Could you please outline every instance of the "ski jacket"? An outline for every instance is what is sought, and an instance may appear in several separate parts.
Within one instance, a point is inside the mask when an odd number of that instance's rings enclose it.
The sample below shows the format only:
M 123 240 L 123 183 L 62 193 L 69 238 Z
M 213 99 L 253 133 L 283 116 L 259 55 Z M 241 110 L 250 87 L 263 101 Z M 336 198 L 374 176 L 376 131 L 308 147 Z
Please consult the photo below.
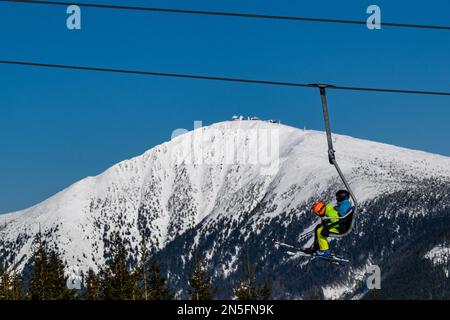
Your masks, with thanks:
M 347 199 L 342 201 L 337 204 L 336 209 L 337 210 L 340 217 L 342 217 L 346 215 L 352 206 L 351 202 Z
M 326 225 L 332 224 L 338 222 L 339 220 L 339 214 L 337 210 L 330 204 L 327 204 L 326 207 L 325 216 L 328 217 L 333 218 L 337 218 L 335 219 L 331 219 L 323 220 L 323 224 Z M 334 225 L 334 227 L 337 227 L 337 225 Z

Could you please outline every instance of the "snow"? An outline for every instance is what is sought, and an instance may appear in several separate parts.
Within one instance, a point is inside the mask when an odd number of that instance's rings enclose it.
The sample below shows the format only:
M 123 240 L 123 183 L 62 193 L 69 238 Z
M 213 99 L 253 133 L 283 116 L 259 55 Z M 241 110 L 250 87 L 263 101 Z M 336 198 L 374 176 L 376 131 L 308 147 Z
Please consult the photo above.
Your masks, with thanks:
M 235 255 L 232 256 L 230 261 L 228 263 L 224 264 L 222 269 L 223 273 L 223 277 L 224 279 L 228 278 L 231 274 L 237 270 L 238 266 L 238 260 L 239 254 L 241 249 L 239 247 L 235 247 Z
M 365 278 L 368 270 L 372 263 L 369 262 L 360 268 L 352 271 L 352 275 L 350 283 L 340 284 L 336 284 L 328 286 L 322 288 L 325 299 L 337 300 L 345 297 L 345 295 L 350 294 L 355 290 Z
M 28 209 L 2 216 L 8 225 L 0 231 L 0 238 L 9 246 L 21 235 L 29 236 L 15 251 L 17 262 L 23 257 L 29 257 L 32 249 L 32 239 L 41 226 L 43 233 L 52 229 L 51 236 L 57 242 L 69 267 L 87 270 L 103 263 L 103 235 L 118 229 L 130 241 L 130 248 L 139 245 L 142 237 L 137 221 L 145 216 L 145 227 L 149 229 L 150 237 L 146 242 L 150 249 L 160 249 L 191 228 L 201 225 L 205 234 L 217 219 L 225 217 L 230 224 L 234 221 L 243 221 L 245 212 L 251 212 L 264 199 L 271 199 L 276 207 L 251 218 L 247 229 L 240 231 L 248 238 L 252 232 L 258 232 L 258 226 L 280 215 L 310 204 L 311 200 L 325 196 L 330 184 L 341 185 L 335 170 L 328 162 L 326 139 L 324 132 L 298 129 L 284 125 L 255 120 L 251 121 L 226 121 L 186 133 L 151 149 L 142 155 L 119 163 L 97 176 L 83 179 L 45 201 Z M 423 178 L 450 178 L 450 158 L 335 134 L 334 138 L 337 160 L 361 202 L 372 199 L 383 193 L 404 187 L 404 183 L 397 173 Z M 346 288 L 329 288 L 327 294 L 331 297 L 339 296 Z M 232 271 L 235 261 L 231 260 L 230 265 L 223 269 L 226 276 Z M 223 230 L 225 237 L 229 234 L 229 230 Z
M 446 277 L 450 277 L 450 267 L 449 269 L 450 263 L 450 245 L 440 244 L 442 245 L 437 246 L 433 248 L 424 255 L 424 259 L 425 258 L 429 260 L 435 265 L 441 265 L 444 267 L 444 271 L 446 275 Z

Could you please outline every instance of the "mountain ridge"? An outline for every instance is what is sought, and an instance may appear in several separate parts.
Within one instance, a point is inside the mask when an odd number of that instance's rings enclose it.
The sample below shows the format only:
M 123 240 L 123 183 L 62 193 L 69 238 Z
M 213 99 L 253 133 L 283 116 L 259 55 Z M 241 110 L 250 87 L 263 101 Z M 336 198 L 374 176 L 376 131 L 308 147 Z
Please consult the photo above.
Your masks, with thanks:
M 221 267 L 227 278 L 237 276 L 236 263 L 245 250 L 244 245 L 255 236 L 291 228 L 301 232 L 311 227 L 312 219 L 308 214 L 311 201 L 320 198 L 332 201 L 333 192 L 342 185 L 333 167 L 328 164 L 324 132 L 296 129 L 291 127 L 259 121 L 232 121 L 196 129 L 153 148 L 141 155 L 118 163 L 97 176 L 83 179 L 37 205 L 27 209 L 5 215 L 7 226 L 0 233 L 0 258 L 11 263 L 21 261 L 20 267 L 24 266 L 30 255 L 32 237 L 40 226 L 58 246 L 69 267 L 76 267 L 85 271 L 89 268 L 96 270 L 104 263 L 104 257 L 108 250 L 106 238 L 114 230 L 119 230 L 128 243 L 130 258 L 136 260 L 139 241 L 145 236 L 150 251 L 164 256 L 166 248 L 171 248 L 180 239 L 185 239 L 185 251 L 179 252 L 177 272 L 181 274 L 192 259 L 195 246 L 205 246 L 206 262 L 214 260 L 216 256 L 230 257 Z M 446 187 L 450 180 L 450 158 L 442 156 L 339 135 L 334 135 L 338 161 L 363 205 L 385 196 L 407 190 L 414 194 L 418 184 L 433 183 Z M 279 148 L 279 154 L 262 159 L 262 163 L 247 162 L 239 158 L 244 153 L 261 155 L 260 150 L 255 149 L 254 131 L 263 135 L 275 133 Z M 430 208 L 423 206 L 408 215 L 412 220 L 427 217 Z M 240 239 L 234 249 L 230 249 L 226 242 L 228 237 Z M 228 158 L 226 145 L 234 141 L 234 157 Z M 225 248 L 223 253 L 205 244 L 210 242 Z M 443 196 L 437 191 L 426 196 L 439 198 Z M 400 208 L 394 213 L 400 218 L 403 213 Z M 208 234 L 215 234 L 217 238 L 208 240 Z M 333 293 L 328 293 L 328 297 L 339 297 Z M 165 265 L 172 274 L 169 262 Z M 261 252 L 261 256 L 267 256 L 268 252 Z M 362 235 L 359 227 L 356 234 Z

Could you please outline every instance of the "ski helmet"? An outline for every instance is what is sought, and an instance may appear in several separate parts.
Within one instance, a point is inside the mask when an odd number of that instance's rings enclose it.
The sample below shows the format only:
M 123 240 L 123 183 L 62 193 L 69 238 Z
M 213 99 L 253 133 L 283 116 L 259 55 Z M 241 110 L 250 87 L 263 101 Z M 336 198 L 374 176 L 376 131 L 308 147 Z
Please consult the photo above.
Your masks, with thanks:
M 350 198 L 350 193 L 346 190 L 339 190 L 336 194 L 336 198 L 337 202 L 340 202 L 346 200 Z
M 318 201 L 320 202 L 316 202 L 313 207 L 313 213 L 321 217 L 325 215 L 326 209 L 326 204 L 324 202 Z

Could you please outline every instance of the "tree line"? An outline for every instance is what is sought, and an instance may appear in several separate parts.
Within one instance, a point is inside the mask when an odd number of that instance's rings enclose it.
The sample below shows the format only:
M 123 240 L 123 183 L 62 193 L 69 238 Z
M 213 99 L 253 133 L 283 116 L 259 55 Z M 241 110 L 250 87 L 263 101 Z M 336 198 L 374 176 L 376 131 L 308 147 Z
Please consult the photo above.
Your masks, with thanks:
M 0 300 L 73 300 L 77 299 L 88 300 L 171 300 L 176 298 L 175 293 L 167 284 L 167 279 L 161 272 L 159 263 L 154 257 L 150 258 L 144 241 L 141 244 L 138 264 L 133 268 L 129 266 L 126 247 L 118 234 L 113 234 L 110 240 L 110 251 L 103 266 L 96 272 L 90 269 L 82 275 L 82 282 L 79 289 L 70 289 L 67 285 L 69 277 L 64 273 L 65 265 L 57 249 L 51 247 L 39 232 L 35 237 L 33 253 L 28 265 L 22 272 L 16 272 L 14 266 L 10 267 L 0 262 Z M 254 267 L 247 254 L 244 271 L 245 276 L 238 282 L 233 290 L 234 299 L 241 300 L 269 300 L 271 295 L 271 286 L 266 276 L 261 286 L 256 280 Z M 195 264 L 188 280 L 188 288 L 187 292 L 191 300 L 213 300 L 219 288 L 214 287 L 211 277 L 201 262 L 200 254 L 197 249 L 195 257 Z

